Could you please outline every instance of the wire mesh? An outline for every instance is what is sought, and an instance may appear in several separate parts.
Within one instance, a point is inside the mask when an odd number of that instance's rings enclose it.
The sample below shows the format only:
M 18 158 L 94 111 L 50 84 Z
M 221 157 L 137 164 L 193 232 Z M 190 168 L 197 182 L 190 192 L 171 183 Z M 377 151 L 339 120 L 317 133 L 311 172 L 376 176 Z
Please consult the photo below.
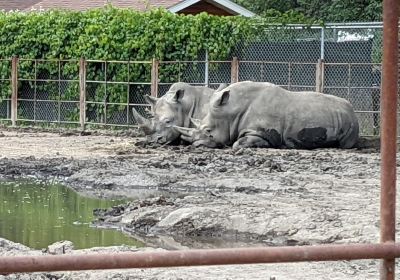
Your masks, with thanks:
M 188 83 L 194 85 L 206 85 L 210 82 L 209 77 L 209 61 L 161 61 L 159 65 L 158 72 L 158 92 L 157 96 L 161 97 L 166 94 L 173 83 L 179 82 L 183 82 Z
M 218 87 L 220 83 L 230 84 L 231 82 L 231 72 L 232 62 L 230 61 L 210 61 L 208 64 L 208 79 L 206 79 L 210 87 Z
M 144 95 L 149 95 L 151 92 L 151 74 L 152 66 L 151 62 L 112 61 L 104 61 L 88 60 L 86 67 L 86 123 L 96 125 L 128 126 L 137 124 L 133 121 L 132 110 L 133 107 L 137 109 L 145 104 Z
M 325 79 L 324 89 L 324 93 L 333 95 L 347 99 L 353 106 L 359 120 L 361 133 L 363 135 L 374 135 L 378 134 L 380 125 L 380 103 L 381 65 L 372 63 L 361 63 L 357 64 L 349 63 L 326 63 L 324 75 Z
M 321 27 L 313 28 L 309 28 L 304 26 L 288 27 L 285 28 L 281 26 L 271 26 L 267 27 L 259 27 L 260 31 L 256 37 L 246 38 L 240 42 L 232 54 L 240 59 L 238 60 L 257 61 L 290 62 L 314 63 L 320 58 L 322 29 Z
M 18 99 L 17 108 L 18 112 L 17 119 L 23 121 L 44 123 L 77 123 L 79 118 L 79 61 L 75 60 L 55 60 L 33 59 L 20 59 L 18 65 Z

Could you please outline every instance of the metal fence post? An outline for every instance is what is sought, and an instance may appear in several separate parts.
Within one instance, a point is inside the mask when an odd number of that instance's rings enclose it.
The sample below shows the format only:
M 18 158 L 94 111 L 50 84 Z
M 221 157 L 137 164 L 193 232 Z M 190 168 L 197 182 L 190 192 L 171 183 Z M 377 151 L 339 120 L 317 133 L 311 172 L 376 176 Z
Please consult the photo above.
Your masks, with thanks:
M 324 60 L 322 59 L 318 59 L 318 61 L 316 65 L 316 92 L 323 93 L 324 87 Z
M 209 86 L 209 61 L 208 52 L 206 49 L 205 54 L 205 81 L 204 81 L 206 86 Z
M 237 83 L 239 80 L 239 62 L 237 57 L 233 57 L 231 64 L 231 83 Z
M 80 102 L 79 106 L 80 116 L 80 125 L 82 130 L 86 129 L 85 128 L 86 112 L 86 60 L 82 57 L 79 62 L 79 74 L 80 94 Z
M 323 26 L 321 29 L 320 49 L 320 59 L 322 59 L 323 61 L 325 54 L 325 29 Z
M 151 79 L 151 96 L 154 97 L 158 97 L 158 72 L 159 62 L 157 59 L 153 58 L 152 61 Z
M 19 61 L 18 57 L 14 56 L 13 58 L 12 56 L 12 62 L 11 85 L 12 89 L 11 102 L 11 118 L 12 126 L 16 126 L 17 118 L 17 114 L 18 94 L 18 61 Z
M 398 0 L 383 0 L 383 18 L 384 22 L 383 39 L 383 69 L 381 109 L 382 118 L 381 135 L 381 174 L 380 223 L 381 243 L 394 243 L 396 234 L 396 175 L 397 129 L 397 103 L 398 81 L 398 33 L 399 5 Z M 385 257 L 381 264 L 380 279 L 385 280 L 395 280 L 395 258 Z

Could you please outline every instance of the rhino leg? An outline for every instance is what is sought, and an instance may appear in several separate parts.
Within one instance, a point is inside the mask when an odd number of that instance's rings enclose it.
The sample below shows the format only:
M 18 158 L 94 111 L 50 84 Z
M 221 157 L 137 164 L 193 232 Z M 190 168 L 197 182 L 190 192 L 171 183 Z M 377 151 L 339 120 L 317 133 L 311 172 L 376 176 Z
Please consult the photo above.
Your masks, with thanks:
M 339 147 L 344 149 L 348 149 L 352 148 L 357 144 L 359 137 L 359 126 L 357 121 L 353 122 L 348 126 L 348 127 L 347 131 L 346 131 L 340 135 L 339 140 Z
M 245 136 L 238 139 L 233 145 L 233 149 L 246 148 L 271 148 L 271 146 L 269 142 L 258 136 L 251 135 L 249 136 Z

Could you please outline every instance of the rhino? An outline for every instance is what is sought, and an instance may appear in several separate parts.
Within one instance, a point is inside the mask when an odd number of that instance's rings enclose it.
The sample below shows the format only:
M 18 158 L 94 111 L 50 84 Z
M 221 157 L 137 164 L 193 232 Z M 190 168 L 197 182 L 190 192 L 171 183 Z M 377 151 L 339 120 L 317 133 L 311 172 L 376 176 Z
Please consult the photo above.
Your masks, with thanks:
M 200 119 L 204 117 L 207 111 L 209 102 L 211 97 L 216 90 L 208 87 L 200 86 L 194 86 L 183 82 L 179 82 L 172 85 L 166 94 L 161 99 L 145 95 L 145 99 L 151 106 L 152 119 L 147 119 L 142 116 L 132 107 L 133 116 L 146 135 L 154 142 L 161 144 L 167 144 L 179 139 L 180 133 L 172 127 L 177 126 L 188 128 L 192 127 L 191 118 Z M 228 85 L 222 83 L 217 90 L 221 90 Z
M 212 148 L 229 146 L 233 145 L 233 148 L 250 147 L 310 149 L 329 147 L 352 148 L 358 142 L 359 124 L 352 106 L 349 102 L 342 98 L 315 92 L 292 92 L 273 84 L 247 81 L 237 83 L 215 93 L 211 99 L 206 116 L 200 121 L 194 121 L 196 128 L 173 127 L 180 133 L 182 138 L 196 146 L 204 146 Z

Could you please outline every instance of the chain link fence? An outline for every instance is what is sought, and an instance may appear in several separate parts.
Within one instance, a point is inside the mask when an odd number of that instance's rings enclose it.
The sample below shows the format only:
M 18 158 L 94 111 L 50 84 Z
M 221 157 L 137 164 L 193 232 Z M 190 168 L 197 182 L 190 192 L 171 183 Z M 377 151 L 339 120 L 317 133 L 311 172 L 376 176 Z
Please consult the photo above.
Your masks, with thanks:
M 79 60 L 54 60 L 20 59 L 16 65 L 17 81 L 17 115 L 14 121 L 39 123 L 43 122 L 60 124 L 65 123 L 84 126 L 91 125 L 130 126 L 136 125 L 131 112 L 133 107 L 146 117 L 149 106 L 145 101 L 144 96 L 149 95 L 160 97 L 164 95 L 172 84 L 179 81 L 216 88 L 221 84 L 247 80 L 273 83 L 294 91 L 317 91 L 338 96 L 349 100 L 353 105 L 359 119 L 362 135 L 375 135 L 379 133 L 380 115 L 380 99 L 382 44 L 382 25 L 378 23 L 351 24 L 303 27 L 299 25 L 283 27 L 277 26 L 264 29 L 258 37 L 242 41 L 225 61 L 209 61 L 206 53 L 200 55 L 201 59 L 196 61 L 112 61 L 84 60 L 82 65 Z M 13 63 L 12 59 L 2 59 L 0 63 L 0 83 L 1 89 L 0 120 L 12 120 L 12 82 Z
M 17 119 L 22 122 L 49 123 L 65 123 L 78 124 L 80 119 L 75 116 L 79 111 L 79 60 L 49 60 L 27 59 L 19 59 L 17 70 L 18 79 L 17 84 L 18 91 L 17 108 Z
M 143 96 L 151 94 L 151 77 L 152 63 L 147 61 L 143 62 L 117 61 L 104 61 L 88 60 L 86 63 L 86 118 L 85 123 L 90 125 L 103 125 L 124 126 L 135 125 L 131 112 L 133 106 L 141 113 L 145 114 L 145 108 L 148 107 Z

